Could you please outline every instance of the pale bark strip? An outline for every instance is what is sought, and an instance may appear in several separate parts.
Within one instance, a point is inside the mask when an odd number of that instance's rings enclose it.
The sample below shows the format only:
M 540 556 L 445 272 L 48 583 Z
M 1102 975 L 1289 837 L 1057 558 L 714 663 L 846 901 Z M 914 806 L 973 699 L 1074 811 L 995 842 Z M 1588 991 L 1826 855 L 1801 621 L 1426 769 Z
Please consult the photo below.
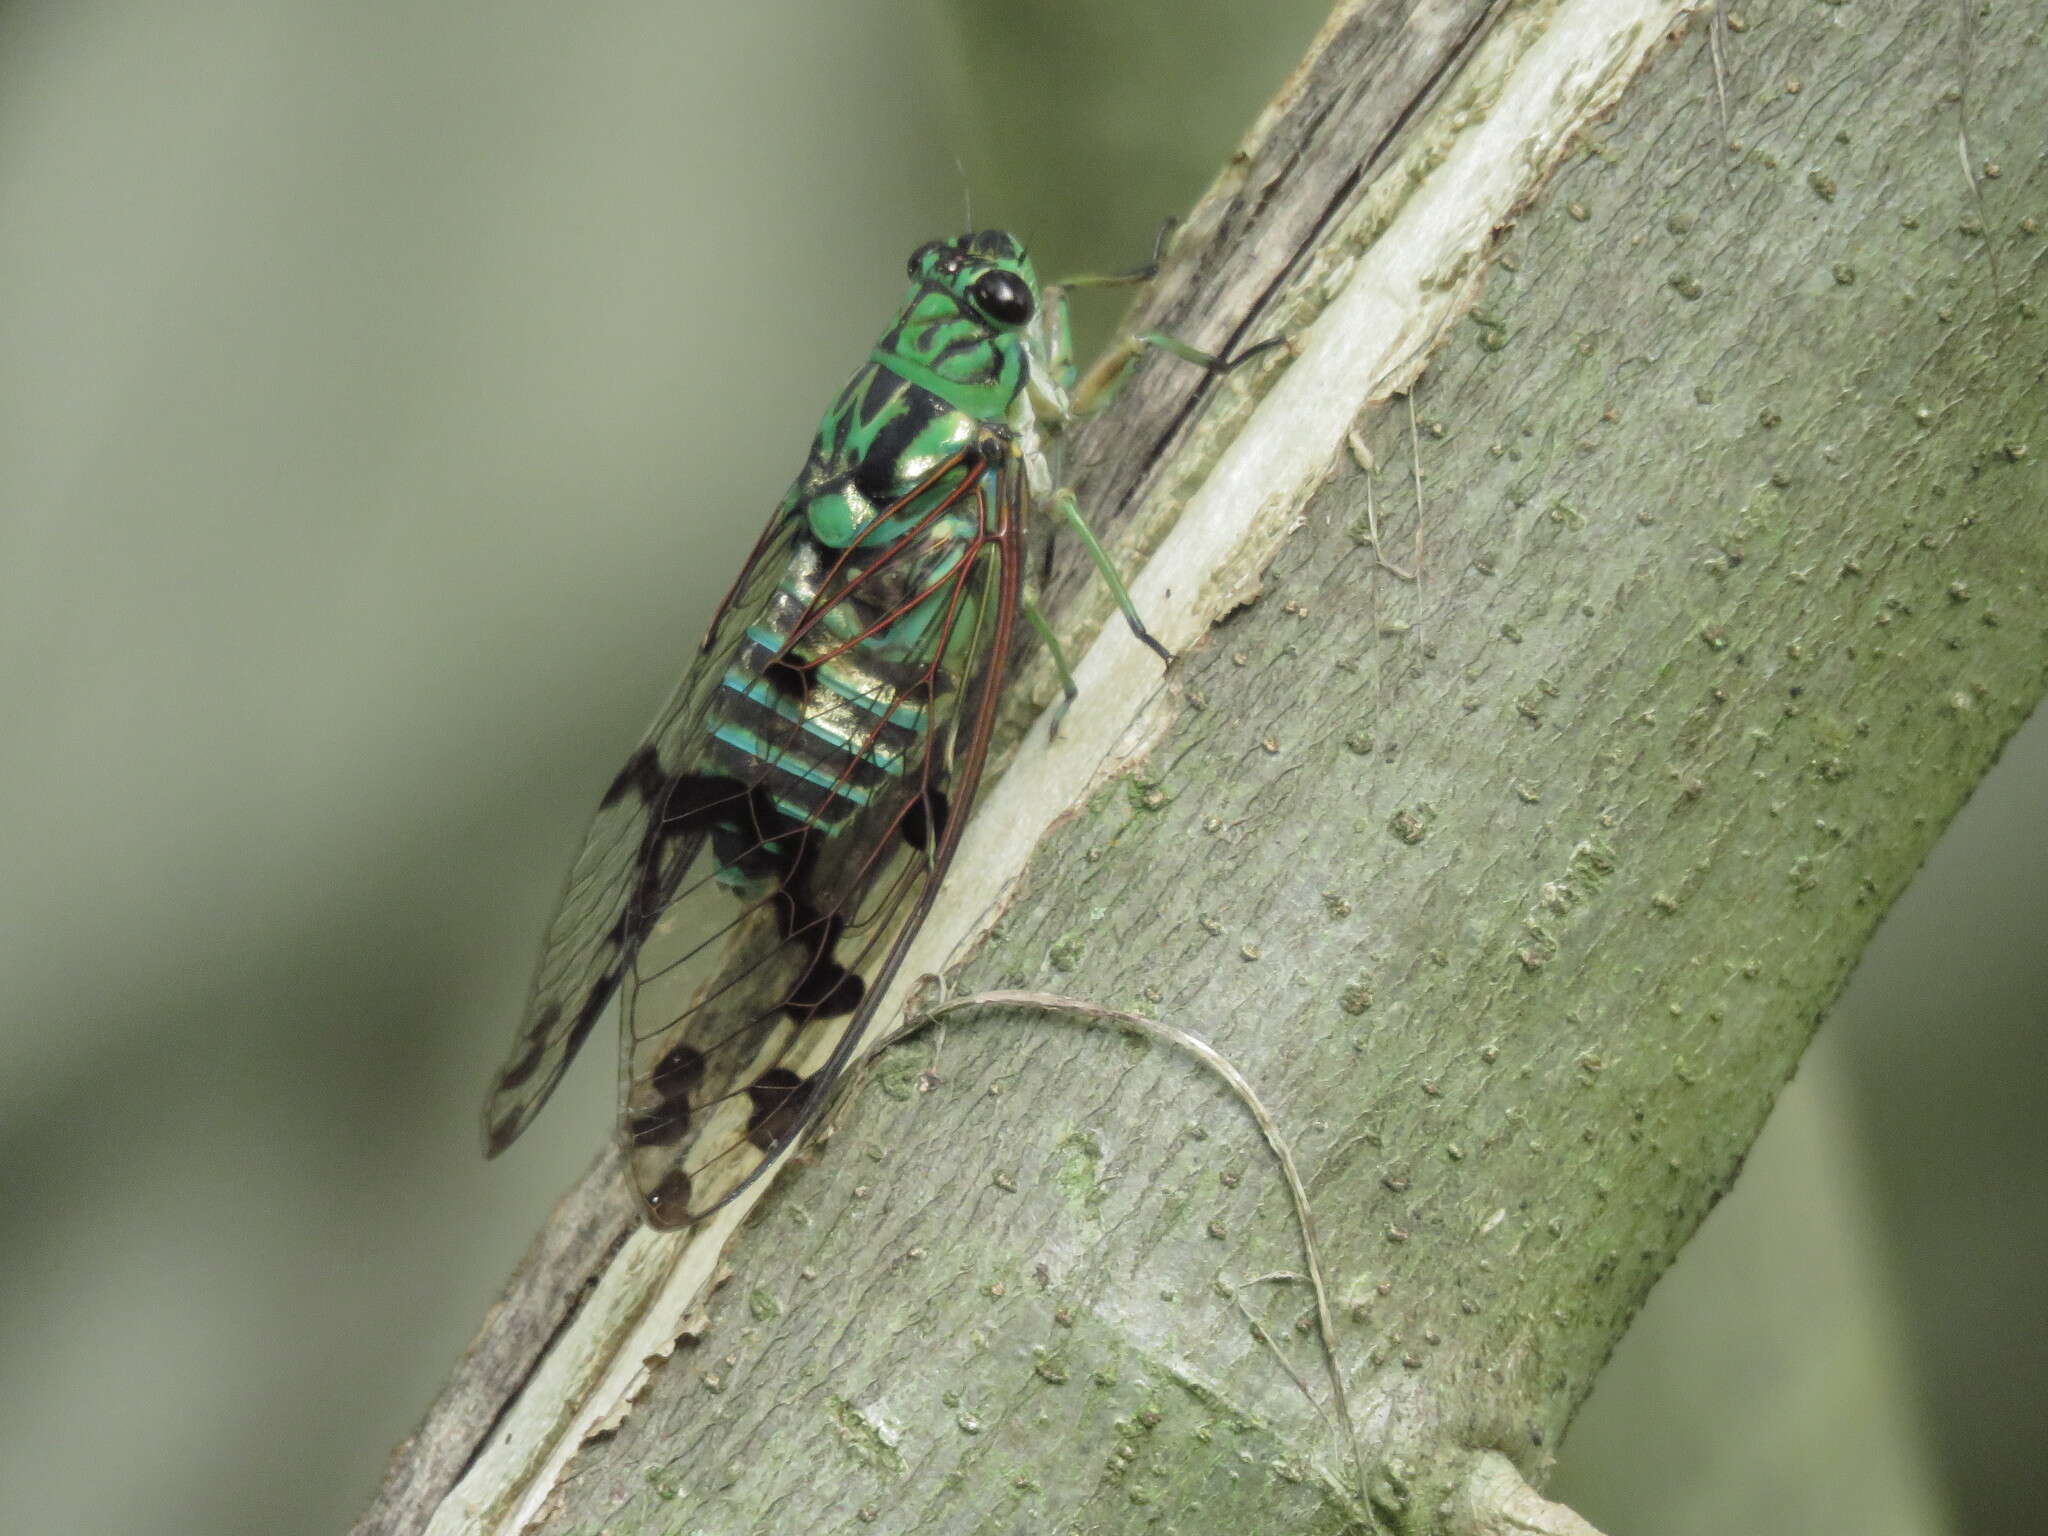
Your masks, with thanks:
M 1302 353 L 1229 442 L 1184 433 L 1152 504 L 1182 509 L 1139 587 L 1153 624 L 1184 646 L 1259 576 L 1239 563 L 1281 543 L 1262 601 L 1184 663 L 1192 711 L 1152 702 L 1145 789 L 1113 783 L 1029 852 L 1035 887 L 965 968 L 968 986 L 1038 986 L 1187 1019 L 1247 1068 L 1304 1155 L 1346 1319 L 1349 1381 L 1381 1520 L 1411 1530 L 1477 1529 L 1453 1507 L 1496 1451 L 1534 1480 L 1627 1316 L 1720 1191 L 1869 929 L 2042 686 L 2041 241 L 2018 220 L 2044 197 L 2042 106 L 2012 17 L 1987 18 L 1972 92 L 1972 144 L 2006 171 L 1980 188 L 1997 222 L 1973 229 L 1940 98 L 1958 55 L 1904 0 L 1838 9 L 1763 0 L 1725 43 L 1736 159 L 1725 155 L 1704 39 L 1668 55 L 1537 208 L 1427 385 L 1412 443 L 1405 404 L 1362 423 L 1373 462 L 1426 488 L 1428 588 L 1388 587 L 1380 619 L 1360 621 L 1372 560 L 1344 534 L 1370 484 L 1338 462 L 1353 415 L 1469 303 L 1491 232 L 1532 195 L 1563 136 L 1516 116 L 1518 80 L 1570 117 L 1623 79 L 1660 29 L 1641 14 L 1559 61 L 1543 49 L 1616 6 L 1518 11 L 1402 141 L 1416 161 L 1344 206 L 1296 269 Z M 1349 1512 L 1306 1472 L 1333 1448 L 1216 1288 L 1288 1251 L 1288 1209 L 1183 1065 L 1008 1023 L 954 1032 L 930 1095 L 900 1050 L 841 1114 L 841 1137 L 767 1202 L 692 1354 L 654 1373 L 614 1436 L 568 1462 L 550 1528 L 788 1530 L 868 1518 L 875 1529 L 1125 1528 L 1339 1530 Z M 1073 805 L 1152 690 L 1113 632 L 1088 657 L 1074 723 L 1101 738 L 1072 763 L 1029 744 L 974 832 L 1046 825 L 1045 796 Z M 1301 506 L 1287 435 L 1313 427 L 1342 478 Z M 994 882 L 951 911 L 972 920 L 999 907 L 1003 860 L 963 850 L 960 873 Z M 643 1314 L 645 1339 L 676 1333 L 696 1301 L 676 1293 Z M 2002 302 L 1985 279 L 1984 240 L 2004 250 Z M 1264 464 L 1227 499 L 1204 484 Z M 1386 497 L 1378 519 L 1399 540 L 1405 505 Z
M 396 1449 L 374 1503 L 354 1528 L 356 1536 L 421 1529 L 485 1445 L 497 1439 L 499 1422 L 527 1401 L 533 1372 L 585 1310 L 585 1289 L 605 1273 L 640 1222 L 637 1204 L 628 1194 L 614 1154 L 606 1152 L 559 1203 L 482 1324 L 425 1423 Z
M 1956 55 L 1916 8 L 1751 5 L 1727 60 L 1736 158 L 1723 151 L 1704 37 L 1665 55 L 1502 247 L 1508 260 L 1425 382 L 1412 441 L 1405 401 L 1364 420 L 1389 547 L 1406 547 L 1419 442 L 1430 565 L 1426 598 L 1388 582 L 1380 634 L 1359 622 L 1370 555 L 1345 535 L 1368 483 L 1342 464 L 1265 576 L 1266 596 L 1184 663 L 1208 707 L 1179 717 L 1135 784 L 1112 784 L 1034 854 L 1032 886 L 958 984 L 1043 988 L 1188 1021 L 1258 1082 L 1309 1169 L 1382 1522 L 1439 1529 L 1479 1450 L 1498 1451 L 1533 1483 L 1626 1317 L 1720 1191 L 1871 925 L 2042 684 L 2042 524 L 2033 434 L 2040 407 L 2039 241 L 2017 226 L 2042 192 L 2029 50 L 1987 40 L 1972 133 L 2002 170 L 2007 303 L 1993 299 L 1942 99 Z M 1008 1020 L 950 1031 L 931 1094 L 918 1094 L 916 1051 L 886 1058 L 823 1158 L 777 1194 L 684 1381 L 660 1381 L 610 1443 L 579 1459 L 565 1515 L 622 1529 L 836 1521 L 866 1509 L 877 1529 L 1337 1529 L 1344 1513 L 1309 1473 L 1333 1448 L 1215 1286 L 1285 1265 L 1294 1239 L 1277 1183 L 1184 1063 Z M 1297 1308 L 1274 1291 L 1260 1322 L 1284 1340 Z

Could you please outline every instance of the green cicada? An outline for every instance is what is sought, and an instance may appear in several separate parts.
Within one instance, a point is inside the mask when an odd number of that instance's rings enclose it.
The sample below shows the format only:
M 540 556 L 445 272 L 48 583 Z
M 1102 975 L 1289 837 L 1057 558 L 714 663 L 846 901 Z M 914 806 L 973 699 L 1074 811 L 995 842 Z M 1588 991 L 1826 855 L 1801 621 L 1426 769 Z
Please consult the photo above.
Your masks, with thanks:
M 1063 289 L 1042 285 L 1018 240 L 989 230 L 923 245 L 909 260 L 910 288 L 899 315 L 825 415 L 803 466 L 710 625 L 692 669 L 604 795 L 543 946 L 524 1022 L 484 1107 L 487 1153 L 500 1153 L 529 1123 L 616 994 L 622 1022 L 620 1144 L 649 1221 L 665 1228 L 696 1222 L 746 1188 L 805 1129 L 846 1067 L 937 891 L 982 778 L 1019 617 L 1052 639 L 1024 592 L 1030 519 L 1051 511 L 1080 531 L 1137 635 L 1159 652 L 1058 480 L 1057 436 L 1107 389 L 1075 386 Z M 1145 339 L 1212 368 L 1226 365 L 1161 336 Z M 1137 349 L 1130 344 L 1093 378 L 1114 379 Z

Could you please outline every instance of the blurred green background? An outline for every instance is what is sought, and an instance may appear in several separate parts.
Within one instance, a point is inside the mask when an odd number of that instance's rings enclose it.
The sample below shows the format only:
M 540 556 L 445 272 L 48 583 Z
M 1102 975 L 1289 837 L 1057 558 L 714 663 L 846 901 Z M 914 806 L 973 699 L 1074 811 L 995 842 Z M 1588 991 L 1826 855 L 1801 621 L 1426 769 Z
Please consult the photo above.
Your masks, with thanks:
M 646 721 L 799 456 L 816 415 L 887 317 L 911 245 L 973 219 L 1017 228 L 1050 272 L 1128 264 L 1164 213 L 1189 204 L 1314 33 L 1320 3 L 1068 3 L 364 4 L 0 0 L 0 1044 L 0 1481 L 13 1530 L 184 1533 L 334 1531 L 355 1515 L 548 1206 L 605 1136 L 613 1078 L 600 1050 L 516 1151 L 489 1167 L 476 1154 L 476 1102 L 518 1011 L 534 943 L 589 804 Z M 2038 722 L 2000 768 L 1882 937 L 1734 1194 L 1650 1305 L 1564 1451 L 1560 1487 L 1610 1532 L 1930 1533 L 2040 1529 L 2044 1167 L 2040 813 L 2048 738 Z

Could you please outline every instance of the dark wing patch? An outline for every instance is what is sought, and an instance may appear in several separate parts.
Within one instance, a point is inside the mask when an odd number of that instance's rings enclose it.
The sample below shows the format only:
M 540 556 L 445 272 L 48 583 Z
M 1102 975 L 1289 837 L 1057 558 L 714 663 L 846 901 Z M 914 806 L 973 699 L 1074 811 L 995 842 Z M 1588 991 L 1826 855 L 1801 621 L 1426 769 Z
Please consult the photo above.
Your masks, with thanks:
M 750 1106 L 747 1124 L 749 1142 L 761 1152 L 772 1152 L 776 1146 L 790 1138 L 807 1117 L 807 1109 L 817 1090 L 817 1079 L 804 1079 L 788 1067 L 777 1066 L 764 1070 L 745 1090 Z
M 944 838 L 948 817 L 948 800 L 943 791 L 932 789 L 914 801 L 907 811 L 900 829 L 904 842 L 921 853 L 931 848 Z

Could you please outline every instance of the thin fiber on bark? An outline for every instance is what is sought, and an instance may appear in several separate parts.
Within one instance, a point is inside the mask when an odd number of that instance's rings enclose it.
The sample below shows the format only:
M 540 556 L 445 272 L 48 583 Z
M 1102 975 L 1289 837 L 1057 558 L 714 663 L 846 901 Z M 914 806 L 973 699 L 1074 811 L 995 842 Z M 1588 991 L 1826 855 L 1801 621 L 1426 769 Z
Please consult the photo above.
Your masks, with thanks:
M 968 898 L 953 989 L 1054 992 L 1173 1021 L 1226 1052 L 1272 1108 L 1310 1179 L 1368 1487 L 1334 1436 L 1290 1206 L 1253 1124 L 1209 1076 L 1163 1046 L 1022 1015 L 948 1023 L 884 1054 L 724 1252 L 724 1283 L 644 1304 L 618 1336 L 680 1344 L 536 1498 L 546 1531 L 1443 1531 L 1579 1527 L 1530 1492 L 1628 1318 L 1721 1192 L 1877 921 L 2042 690 L 2047 654 L 2043 282 L 2048 126 L 2038 22 L 1994 8 L 1966 52 L 1962 12 L 1892 0 L 1767 0 L 1687 28 L 1648 8 L 1566 0 L 1551 7 L 1346 8 L 1195 219 L 1157 310 L 1200 344 L 1285 328 L 1300 358 L 1190 402 L 1185 375 L 1153 363 L 1130 403 L 1083 443 L 1083 497 L 1158 556 L 1139 589 L 1152 623 L 1185 653 L 1163 684 L 1112 628 L 1082 668 L 1107 778 L 1027 741 L 988 813 L 1020 821 L 1029 786 L 1079 785 L 1000 908 Z M 1553 145 L 1529 135 L 1521 206 L 1495 209 L 1487 249 L 1425 275 L 1417 333 L 1347 384 L 1361 409 L 1331 430 L 1288 379 L 1346 380 L 1337 336 L 1366 282 L 1457 208 L 1460 147 L 1516 111 L 1516 65 L 1610 22 L 1606 70 L 1650 62 L 1604 119 Z M 1314 431 L 1320 483 L 1236 524 L 1235 564 L 1166 590 L 1214 484 L 1267 436 Z M 412 1530 L 489 1422 L 443 1405 L 367 1528 Z M 435 1530 L 488 1529 L 512 1507 L 470 1485 L 442 1505 Z M 517 1304 L 531 1340 L 582 1314 L 561 1294 Z M 1560 115 L 1599 98 L 1593 64 L 1554 73 Z M 570 1409 L 529 1390 L 492 1432 Z

